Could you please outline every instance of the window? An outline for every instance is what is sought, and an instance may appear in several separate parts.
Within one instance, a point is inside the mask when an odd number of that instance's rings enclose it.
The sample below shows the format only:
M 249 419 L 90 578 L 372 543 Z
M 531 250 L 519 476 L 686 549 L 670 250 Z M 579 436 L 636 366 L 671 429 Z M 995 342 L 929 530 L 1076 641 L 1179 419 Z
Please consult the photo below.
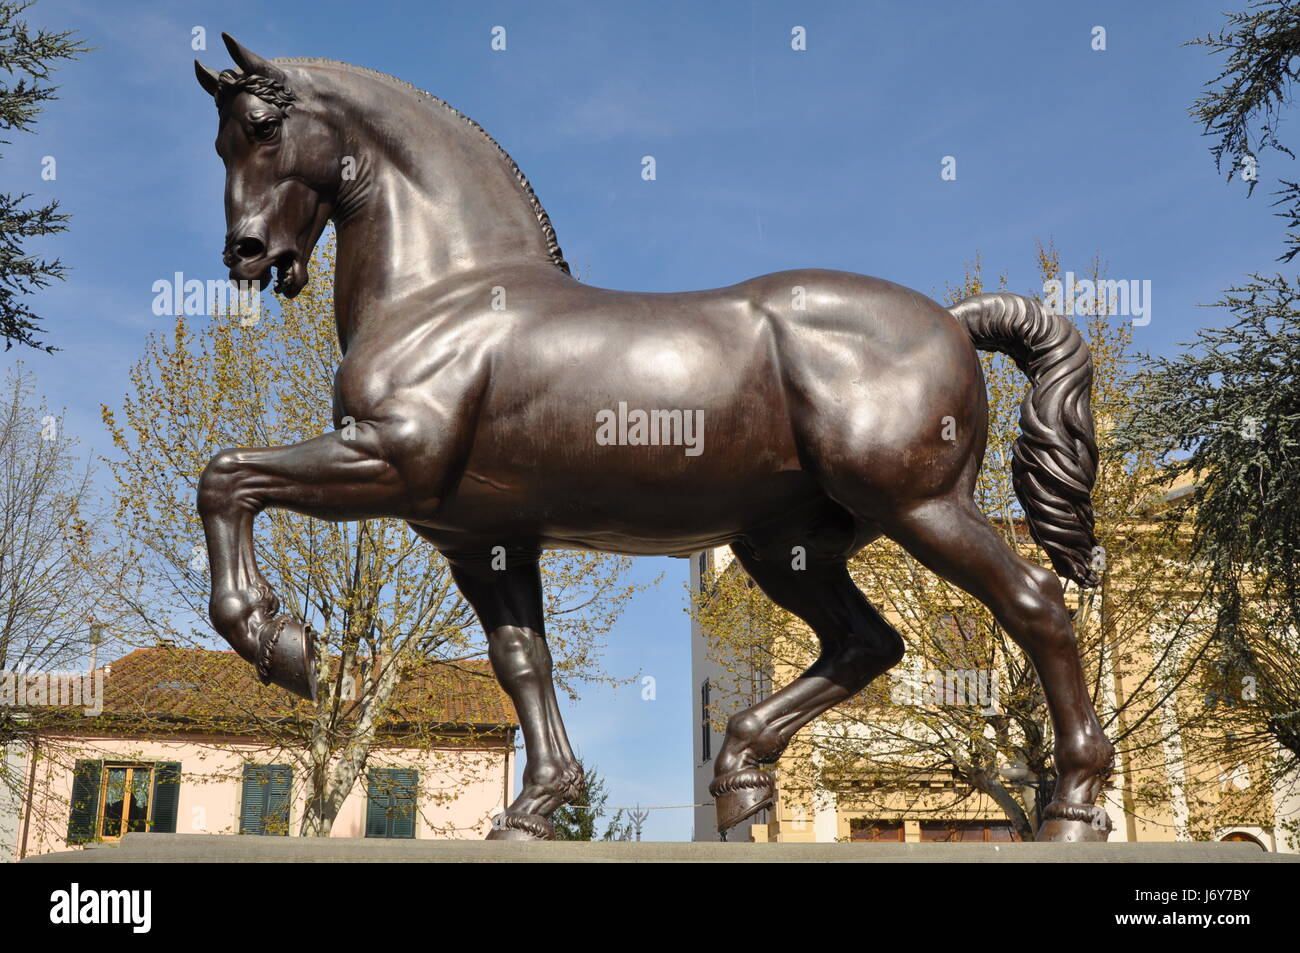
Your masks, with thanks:
M 1256 837 L 1244 831 L 1232 831 L 1219 839 L 1223 842 L 1240 842 L 1252 844 L 1262 850 L 1267 851 L 1267 847 Z
M 416 822 L 416 800 L 418 787 L 418 773 L 411 769 L 373 769 L 369 772 L 367 814 L 365 836 L 369 838 L 414 838 Z
M 706 678 L 702 684 L 700 692 L 701 706 L 701 741 L 702 763 L 708 763 L 711 759 L 711 740 L 712 736 L 710 694 L 710 680 Z
M 981 632 L 978 617 L 966 615 L 960 616 L 950 613 L 943 613 L 934 621 L 932 629 L 932 645 L 926 654 L 933 656 L 932 663 L 936 669 L 950 669 L 979 670 L 989 668 L 991 647 L 987 635 Z
M 244 765 L 240 817 L 240 834 L 287 836 L 289 829 L 292 770 L 289 765 Z
M 855 842 L 901 842 L 905 839 L 904 824 L 900 821 L 896 822 L 884 821 L 867 818 L 850 818 L 850 841 Z
M 78 760 L 74 768 L 67 840 L 69 844 L 82 844 L 93 841 L 116 841 L 128 833 L 174 833 L 179 799 L 180 764 L 172 762 L 146 763 L 120 763 L 97 760 Z
M 921 841 L 926 842 L 1011 842 L 1021 840 L 1011 824 L 1003 822 L 976 820 L 974 821 L 947 821 L 925 822 L 921 823 Z
M 114 840 L 129 832 L 145 832 L 148 828 L 149 811 L 153 769 L 153 765 L 106 765 L 102 790 L 102 807 L 98 832 L 99 839 Z

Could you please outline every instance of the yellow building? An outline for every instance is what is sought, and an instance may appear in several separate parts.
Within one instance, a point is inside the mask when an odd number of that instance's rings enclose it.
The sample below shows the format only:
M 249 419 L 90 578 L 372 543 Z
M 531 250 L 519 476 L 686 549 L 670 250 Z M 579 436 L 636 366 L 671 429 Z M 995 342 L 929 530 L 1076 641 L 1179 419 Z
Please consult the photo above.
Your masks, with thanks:
M 961 783 L 937 764 L 908 763 L 905 784 L 879 785 L 879 766 L 890 762 L 891 740 L 921 736 L 929 729 L 924 713 L 933 703 L 976 706 L 989 715 L 1000 711 L 998 672 L 928 669 L 926 659 L 910 657 L 856 698 L 827 713 L 798 734 L 776 766 L 778 802 L 727 834 L 731 841 L 857 842 L 1012 841 L 1022 839 L 996 799 Z M 1300 821 L 1300 776 L 1270 777 L 1255 755 L 1230 764 L 1207 753 L 1207 728 L 1197 721 L 1195 706 L 1206 704 L 1200 683 L 1166 684 L 1165 679 L 1186 646 L 1171 647 L 1154 623 L 1140 647 L 1125 646 L 1099 668 L 1101 693 L 1117 720 L 1107 733 L 1145 731 L 1151 741 L 1122 748 L 1102 803 L 1112 822 L 1111 841 L 1247 840 L 1266 850 L 1300 852 L 1294 825 Z M 727 716 L 756 702 L 798 675 L 806 660 L 789 651 L 758 652 L 741 660 L 711 637 L 692 612 L 692 661 L 695 690 L 693 764 L 696 841 L 717 840 L 709 785 Z M 719 548 L 692 556 L 690 582 L 693 599 L 707 599 L 717 581 L 743 572 L 727 548 Z M 1037 793 L 1036 777 L 1021 763 L 1001 765 L 1004 796 L 1013 796 L 1033 827 Z M 833 770 L 821 762 L 837 750 L 858 753 L 858 766 L 838 760 Z M 1160 702 L 1131 713 L 1122 702 L 1142 692 Z

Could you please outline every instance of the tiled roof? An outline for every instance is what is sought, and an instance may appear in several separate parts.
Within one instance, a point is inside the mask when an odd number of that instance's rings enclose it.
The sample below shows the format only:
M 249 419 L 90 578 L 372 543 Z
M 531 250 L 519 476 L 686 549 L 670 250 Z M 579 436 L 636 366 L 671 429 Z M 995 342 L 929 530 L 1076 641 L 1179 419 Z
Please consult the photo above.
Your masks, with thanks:
M 254 669 L 234 652 L 161 646 L 133 651 L 111 663 L 104 685 L 103 722 L 185 723 L 216 728 L 267 719 L 307 720 L 312 716 L 312 705 L 274 686 L 263 686 L 256 677 Z M 508 696 L 501 690 L 486 661 L 446 663 L 420 661 L 410 665 L 396 687 L 384 726 L 510 727 L 519 722 Z

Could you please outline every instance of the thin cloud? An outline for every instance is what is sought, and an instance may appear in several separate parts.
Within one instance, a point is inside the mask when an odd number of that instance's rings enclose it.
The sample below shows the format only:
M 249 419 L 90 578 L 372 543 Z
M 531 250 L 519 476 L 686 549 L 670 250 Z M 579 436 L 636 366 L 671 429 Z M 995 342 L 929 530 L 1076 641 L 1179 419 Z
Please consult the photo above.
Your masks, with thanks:
M 625 80 L 617 80 L 605 84 L 575 106 L 560 124 L 558 131 L 563 135 L 590 141 L 606 141 L 624 137 L 634 137 L 640 139 L 669 137 L 685 131 L 691 123 L 683 123 L 678 99 L 672 95 L 659 100 L 649 95 L 641 88 Z

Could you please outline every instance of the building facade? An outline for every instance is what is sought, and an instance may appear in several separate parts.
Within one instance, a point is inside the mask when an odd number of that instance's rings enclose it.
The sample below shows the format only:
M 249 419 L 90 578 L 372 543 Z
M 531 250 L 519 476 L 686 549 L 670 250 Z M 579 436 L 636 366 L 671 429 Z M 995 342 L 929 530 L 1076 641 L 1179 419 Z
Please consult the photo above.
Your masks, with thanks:
M 961 789 L 945 772 L 921 773 L 908 793 L 884 793 L 872 787 L 872 758 L 887 756 L 873 747 L 877 740 L 869 718 L 846 719 L 834 708 L 798 734 L 774 769 L 779 787 L 776 804 L 730 832 L 727 840 L 774 842 L 1009 842 L 1021 839 L 1005 813 L 988 795 Z M 1226 807 L 1252 799 L 1254 823 L 1217 823 L 1210 834 L 1214 839 L 1248 841 L 1270 851 L 1300 852 L 1300 775 L 1266 777 L 1254 763 L 1206 765 L 1186 757 L 1182 746 L 1198 742 L 1180 726 L 1178 703 L 1161 707 L 1164 734 L 1155 757 L 1119 758 L 1101 804 L 1113 823 L 1109 841 L 1172 841 L 1193 839 L 1188 819 L 1193 800 L 1201 812 L 1213 815 L 1217 802 Z M 770 694 L 773 680 L 778 686 L 799 675 L 798 666 L 743 676 L 749 661 L 727 657 L 692 611 L 693 763 L 696 841 L 716 840 L 715 817 L 708 788 L 727 715 Z M 693 601 L 706 601 L 719 578 L 742 571 L 727 547 L 693 555 L 689 584 Z M 844 705 L 876 703 L 881 725 L 897 735 L 907 718 L 907 705 L 879 705 L 907 682 L 906 668 L 918 667 L 919 659 L 906 659 L 895 672 L 901 679 L 882 676 L 863 695 L 875 692 L 875 699 L 857 699 Z M 863 753 L 861 772 L 840 770 L 833 779 L 807 768 L 819 758 L 818 732 L 833 732 L 841 745 L 846 737 Z M 1158 633 L 1153 634 L 1149 654 L 1122 669 L 1107 669 L 1109 693 L 1132 692 L 1160 668 L 1152 662 L 1162 649 Z M 1032 811 L 1038 795 L 1034 777 L 1028 776 L 1009 786 L 1019 801 Z M 1152 809 L 1150 799 L 1134 808 L 1135 793 L 1156 783 L 1169 794 L 1164 804 Z M 998 704 L 995 696 L 979 702 Z M 807 777 L 822 779 L 810 787 Z
M 161 647 L 135 651 L 105 667 L 102 711 L 95 715 L 32 709 L 40 727 L 21 752 L 10 751 L 12 774 L 23 779 L 0 803 L 0 847 L 9 859 L 79 847 L 112 846 L 126 833 L 191 833 L 217 835 L 297 836 L 313 790 L 304 749 L 294 740 L 310 732 L 292 719 L 310 719 L 310 707 L 256 681 L 252 669 L 233 653 Z M 494 817 L 513 797 L 516 714 L 484 662 L 449 666 L 428 664 L 401 680 L 356 781 L 341 799 L 328 836 L 388 838 L 484 838 Z

